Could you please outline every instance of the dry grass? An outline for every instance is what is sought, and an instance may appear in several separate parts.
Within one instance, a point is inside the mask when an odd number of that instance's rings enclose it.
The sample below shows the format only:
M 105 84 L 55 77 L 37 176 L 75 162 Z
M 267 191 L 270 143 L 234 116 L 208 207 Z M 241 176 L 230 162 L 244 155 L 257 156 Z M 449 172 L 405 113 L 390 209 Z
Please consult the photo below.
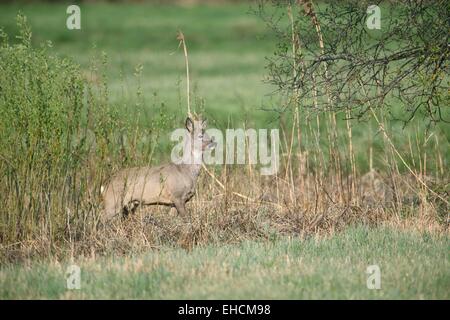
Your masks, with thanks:
M 414 178 L 409 176 L 395 177 L 396 193 L 394 193 L 389 179 L 373 172 L 360 178 L 356 184 L 359 196 L 348 203 L 338 201 L 340 191 L 330 183 L 324 183 L 319 196 L 315 193 L 317 188 L 312 187 L 294 195 L 295 199 L 291 198 L 290 184 L 280 178 L 278 184 L 279 192 L 277 197 L 275 177 L 263 179 L 259 177 L 251 176 L 245 170 L 237 168 L 224 178 L 225 191 L 220 187 L 205 173 L 201 175 L 196 195 L 188 205 L 190 217 L 180 217 L 174 209 L 162 206 L 152 206 L 140 208 L 135 215 L 107 226 L 95 224 L 96 219 L 88 219 L 83 225 L 67 224 L 54 233 L 59 236 L 53 239 L 47 238 L 44 234 L 35 238 L 1 246 L 0 259 L 4 263 L 52 257 L 58 260 L 71 259 L 82 256 L 94 258 L 100 256 L 136 254 L 169 246 L 190 250 L 197 246 L 238 243 L 247 240 L 269 240 L 280 235 L 297 236 L 303 238 L 313 236 L 330 236 L 350 226 L 361 224 L 372 226 L 386 225 L 403 230 L 414 230 L 418 232 L 448 233 L 448 222 L 439 199 L 423 197 L 414 187 Z M 91 201 L 97 204 L 98 210 L 91 212 L 97 218 L 101 213 L 100 197 L 95 196 Z M 314 181 L 302 181 L 306 185 L 314 186 Z M 236 192 L 247 197 L 247 200 L 235 195 Z M 300 184 L 299 177 L 294 180 L 294 184 Z M 448 190 L 441 195 L 448 197 Z

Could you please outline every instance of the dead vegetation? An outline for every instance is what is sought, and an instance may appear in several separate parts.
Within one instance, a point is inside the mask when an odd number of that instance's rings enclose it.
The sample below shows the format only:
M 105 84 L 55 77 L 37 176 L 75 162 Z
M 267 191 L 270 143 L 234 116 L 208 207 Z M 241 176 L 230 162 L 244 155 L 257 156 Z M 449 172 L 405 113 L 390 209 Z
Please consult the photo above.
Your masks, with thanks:
M 293 200 L 290 195 L 289 184 L 278 181 L 278 198 L 275 177 L 262 182 L 237 168 L 226 178 L 225 191 L 220 187 L 204 172 L 201 176 L 196 194 L 188 206 L 191 216 L 184 218 L 178 215 L 175 209 L 156 206 L 141 208 L 133 215 L 124 220 L 105 226 L 96 223 L 97 219 L 86 219 L 85 223 L 79 224 L 69 222 L 54 232 L 59 236 L 52 239 L 43 234 L 37 238 L 1 246 L 0 258 L 3 263 L 24 261 L 52 257 L 58 260 L 82 256 L 93 258 L 106 255 L 128 255 L 170 247 L 179 247 L 189 250 L 196 246 L 237 243 L 251 239 L 266 241 L 281 236 L 294 236 L 302 238 L 313 236 L 328 236 L 349 226 L 359 224 L 374 226 L 388 225 L 396 228 L 420 232 L 449 233 L 448 208 L 437 198 L 423 196 L 414 179 L 407 175 L 392 178 L 383 177 L 380 173 L 372 172 L 361 177 L 357 182 L 359 196 L 346 203 L 336 200 L 346 195 L 339 195 L 339 189 L 329 184 L 316 194 L 313 188 L 296 193 Z M 98 217 L 101 213 L 101 203 L 91 214 Z M 100 197 L 96 195 L 92 202 L 100 202 Z M 448 188 L 441 195 L 448 198 Z M 293 182 L 300 186 L 299 178 Z M 235 194 L 245 195 L 246 199 Z M 302 181 L 307 184 L 312 182 Z

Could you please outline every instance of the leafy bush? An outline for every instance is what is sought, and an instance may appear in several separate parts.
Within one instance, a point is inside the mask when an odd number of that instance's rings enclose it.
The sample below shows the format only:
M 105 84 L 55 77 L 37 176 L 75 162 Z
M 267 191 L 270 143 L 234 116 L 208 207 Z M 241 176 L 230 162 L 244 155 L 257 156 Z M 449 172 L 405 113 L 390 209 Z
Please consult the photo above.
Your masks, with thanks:
M 24 16 L 17 16 L 19 44 L 10 44 L 7 35 L 0 30 L 0 193 L 0 241 L 5 244 L 30 240 L 43 242 L 51 251 L 53 241 L 71 241 L 95 233 L 100 204 L 100 188 L 112 171 L 124 166 L 146 164 L 152 161 L 154 151 L 167 145 L 157 145 L 161 130 L 172 126 L 173 118 L 164 115 L 164 104 L 155 109 L 147 108 L 142 104 L 134 105 L 131 114 L 127 106 L 120 107 L 110 103 L 106 77 L 103 72 L 107 67 L 107 57 L 104 53 L 101 58 L 94 57 L 89 71 L 98 81 L 93 83 L 79 65 L 71 60 L 50 54 L 51 42 L 36 48 L 32 46 L 31 31 Z M 136 122 L 144 114 L 148 120 L 144 126 Z M 141 95 L 139 87 L 137 95 Z
M 107 162 L 104 158 L 107 153 L 100 150 L 111 140 L 113 124 L 117 119 L 106 104 L 100 99 L 94 99 L 89 84 L 83 77 L 79 66 L 70 60 L 57 57 L 48 53 L 51 42 L 36 49 L 31 46 L 31 31 L 24 16 L 19 15 L 17 20 L 20 31 L 20 44 L 10 45 L 6 34 L 2 33 L 2 45 L 0 49 L 0 141 L 1 198 L 0 203 L 0 238 L 2 242 L 17 240 L 32 237 L 36 231 L 51 240 L 55 234 L 62 230 L 71 232 L 69 225 L 80 212 L 88 212 L 92 202 L 87 195 L 94 195 L 95 179 L 102 180 L 102 174 L 93 174 L 89 170 L 89 161 L 96 157 L 97 167 L 102 173 L 101 164 Z M 92 214 L 87 214 L 85 218 L 96 218 Z

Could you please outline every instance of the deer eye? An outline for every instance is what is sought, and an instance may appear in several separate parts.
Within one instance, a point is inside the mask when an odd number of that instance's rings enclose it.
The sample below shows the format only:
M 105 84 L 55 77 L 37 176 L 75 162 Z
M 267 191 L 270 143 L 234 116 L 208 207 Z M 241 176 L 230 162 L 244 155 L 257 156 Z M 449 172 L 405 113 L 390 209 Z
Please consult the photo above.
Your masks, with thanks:
M 199 134 L 198 137 L 200 139 L 204 138 L 203 137 L 203 134 Z

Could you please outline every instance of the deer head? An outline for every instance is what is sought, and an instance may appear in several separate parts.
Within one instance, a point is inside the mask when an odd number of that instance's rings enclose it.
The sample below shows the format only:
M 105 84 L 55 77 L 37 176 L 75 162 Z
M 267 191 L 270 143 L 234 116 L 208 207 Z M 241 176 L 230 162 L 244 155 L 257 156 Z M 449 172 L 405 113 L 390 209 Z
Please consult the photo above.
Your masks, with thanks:
M 200 118 L 196 119 L 192 119 L 191 117 L 188 117 L 185 122 L 185 126 L 188 132 L 188 138 L 185 142 L 184 153 L 184 164 L 201 164 L 203 157 L 203 152 L 206 150 L 212 150 L 216 145 L 213 139 L 206 134 L 205 130 L 207 126 L 207 121 Z

